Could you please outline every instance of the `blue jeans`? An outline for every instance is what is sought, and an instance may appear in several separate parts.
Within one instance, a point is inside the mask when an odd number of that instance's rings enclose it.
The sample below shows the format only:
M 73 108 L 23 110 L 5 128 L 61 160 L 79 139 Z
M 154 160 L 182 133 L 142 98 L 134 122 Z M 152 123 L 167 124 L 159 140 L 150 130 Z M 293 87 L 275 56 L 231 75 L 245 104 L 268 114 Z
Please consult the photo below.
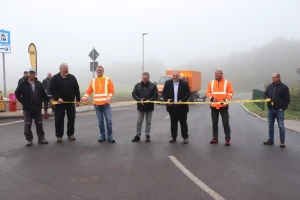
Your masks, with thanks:
M 107 135 L 109 136 L 112 135 L 112 118 L 111 107 L 108 103 L 107 105 L 94 105 L 94 106 L 98 120 L 99 127 L 100 131 L 100 134 L 105 137 L 106 135 L 104 123 L 104 116 L 105 118 L 107 131 Z
M 280 135 L 280 139 L 281 141 L 285 141 L 285 134 L 284 117 L 284 111 L 276 110 L 268 110 L 268 114 L 269 132 L 269 139 L 274 140 L 274 127 L 275 117 L 276 119 L 278 124 Z

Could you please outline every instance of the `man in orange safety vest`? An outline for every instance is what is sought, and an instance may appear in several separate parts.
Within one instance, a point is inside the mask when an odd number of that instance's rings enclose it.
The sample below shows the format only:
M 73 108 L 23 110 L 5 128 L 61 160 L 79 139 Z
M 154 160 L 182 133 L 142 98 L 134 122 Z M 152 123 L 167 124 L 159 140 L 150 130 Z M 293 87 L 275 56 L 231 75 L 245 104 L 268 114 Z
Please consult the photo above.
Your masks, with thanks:
M 106 133 L 104 123 L 104 119 L 105 117 L 107 132 L 107 138 L 108 142 L 112 143 L 116 143 L 112 135 L 112 115 L 111 110 L 110 101 L 114 93 L 114 86 L 112 80 L 108 77 L 104 76 L 104 69 L 102 66 L 98 66 L 96 70 L 97 73 L 97 77 L 90 81 L 90 83 L 86 92 L 82 99 L 82 101 L 86 101 L 89 96 L 93 93 L 94 93 L 93 102 L 95 110 L 98 120 L 99 127 L 101 136 L 98 142 L 102 142 L 106 141 Z
M 225 134 L 225 144 L 226 146 L 230 146 L 230 139 L 231 139 L 230 135 L 231 131 L 229 123 L 228 102 L 232 97 L 233 95 L 233 91 L 231 82 L 227 80 L 223 77 L 223 72 L 220 68 L 215 71 L 215 79 L 209 82 L 206 93 L 207 98 L 212 102 L 210 105 L 211 111 L 211 115 L 213 126 L 212 125 L 213 131 L 213 139 L 209 143 L 214 144 L 218 143 L 218 129 L 219 113 L 221 116 Z

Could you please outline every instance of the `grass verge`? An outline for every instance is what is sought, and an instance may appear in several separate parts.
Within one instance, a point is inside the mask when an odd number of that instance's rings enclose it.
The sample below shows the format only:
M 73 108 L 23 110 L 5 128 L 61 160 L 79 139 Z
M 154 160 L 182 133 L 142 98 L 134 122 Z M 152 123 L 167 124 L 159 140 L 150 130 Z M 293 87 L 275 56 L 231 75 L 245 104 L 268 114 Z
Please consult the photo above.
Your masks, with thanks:
M 263 111 L 263 110 L 254 103 L 244 103 L 243 105 L 250 111 L 260 116 L 260 117 L 267 118 L 267 106 L 265 106 L 266 110 Z M 300 120 L 300 111 L 296 110 L 291 110 L 287 109 L 285 112 L 285 119 L 288 120 Z

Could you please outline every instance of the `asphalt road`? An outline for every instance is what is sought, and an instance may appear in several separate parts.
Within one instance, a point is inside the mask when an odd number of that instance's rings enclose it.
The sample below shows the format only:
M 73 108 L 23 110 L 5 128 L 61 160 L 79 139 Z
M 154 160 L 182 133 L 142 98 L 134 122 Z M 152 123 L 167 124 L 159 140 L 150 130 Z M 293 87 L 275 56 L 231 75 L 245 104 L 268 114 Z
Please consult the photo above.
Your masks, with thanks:
M 209 143 L 211 136 L 211 126 L 210 111 L 208 105 L 191 105 L 188 117 L 189 132 L 190 138 L 189 144 L 185 145 L 179 136 L 176 144 L 167 143 L 170 137 L 170 121 L 164 105 L 157 105 L 153 114 L 151 133 L 151 143 L 146 143 L 144 134 L 140 143 L 132 143 L 131 141 L 135 134 L 136 110 L 134 106 L 123 108 L 117 108 L 113 110 L 113 128 L 116 144 L 104 143 L 98 143 L 99 133 L 96 117 L 94 112 L 78 114 L 76 120 L 76 141 L 67 141 L 65 136 L 63 143 L 56 143 L 53 119 L 44 120 L 44 127 L 49 145 L 37 145 L 36 134 L 33 147 L 25 147 L 26 142 L 23 133 L 23 123 L 7 124 L 15 120 L 0 120 L 0 200 L 26 199 L 65 200 L 99 199 L 104 200 L 145 200 L 170 199 L 175 200 L 222 199 L 270 199 L 275 200 L 289 199 L 300 199 L 300 133 L 286 130 L 286 142 L 287 148 L 283 149 L 279 147 L 278 128 L 276 128 L 276 144 L 272 146 L 265 146 L 261 143 L 267 138 L 267 123 L 248 114 L 243 110 L 240 104 L 230 105 L 230 117 L 232 133 L 231 147 L 224 146 L 224 132 L 221 124 L 219 124 L 219 144 L 213 145 Z M 174 156 L 189 172 L 179 169 L 168 156 Z M 220 195 L 216 197 L 210 196 L 208 192 Z M 190 171 L 196 180 L 188 177 Z M 210 187 L 208 191 L 202 190 L 206 186 Z

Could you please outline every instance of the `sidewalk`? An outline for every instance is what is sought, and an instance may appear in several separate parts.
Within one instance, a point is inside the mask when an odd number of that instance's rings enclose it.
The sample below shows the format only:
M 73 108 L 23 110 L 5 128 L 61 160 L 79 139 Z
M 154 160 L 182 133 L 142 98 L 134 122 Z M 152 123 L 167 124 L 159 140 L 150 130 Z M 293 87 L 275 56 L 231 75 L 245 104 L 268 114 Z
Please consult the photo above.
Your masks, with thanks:
M 291 130 L 298 132 L 300 132 L 300 121 L 294 120 L 284 120 L 285 128 Z M 267 118 L 263 118 L 254 113 L 250 111 L 242 104 L 242 108 L 248 113 L 256 117 L 265 121 L 268 121 Z M 276 121 L 275 124 L 277 125 Z
M 23 118 L 23 110 L 18 110 L 15 112 L 0 112 L 0 120 L 3 119 L 10 119 Z M 111 107 L 113 108 L 129 106 L 136 105 L 136 103 L 131 101 L 132 102 L 127 102 L 127 101 L 125 102 L 119 102 L 111 103 Z M 81 113 L 95 110 L 93 105 L 86 105 L 88 106 L 84 106 L 76 107 L 76 111 L 77 113 Z M 49 110 L 48 108 L 48 113 L 49 117 L 52 116 L 53 116 L 51 108 Z M 42 108 L 42 114 L 44 114 L 44 110 Z

